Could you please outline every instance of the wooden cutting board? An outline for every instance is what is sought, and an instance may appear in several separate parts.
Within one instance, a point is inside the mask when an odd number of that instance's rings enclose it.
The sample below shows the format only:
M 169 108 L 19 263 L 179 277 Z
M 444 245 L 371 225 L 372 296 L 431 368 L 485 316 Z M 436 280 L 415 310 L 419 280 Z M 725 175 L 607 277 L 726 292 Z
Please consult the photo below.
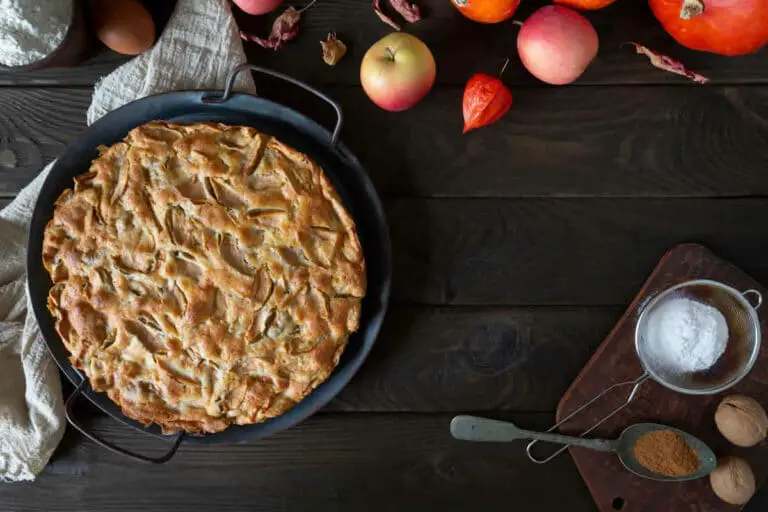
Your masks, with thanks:
M 707 278 L 722 282 L 739 290 L 758 289 L 768 300 L 768 290 L 733 265 L 720 259 L 703 246 L 687 244 L 675 247 L 664 256 L 618 323 L 568 389 L 559 403 L 557 415 L 560 419 L 612 384 L 638 377 L 642 370 L 634 349 L 634 332 L 639 308 L 648 298 L 673 285 L 690 279 Z M 750 374 L 739 384 L 724 394 L 700 397 L 677 394 L 650 380 L 643 384 L 633 402 L 625 409 L 596 430 L 590 437 L 617 437 L 626 426 L 636 422 L 649 421 L 672 425 L 690 432 L 709 444 L 718 456 L 735 455 L 745 458 L 751 463 L 759 486 L 768 478 L 768 442 L 746 450 L 732 446 L 718 433 L 713 420 L 716 406 L 725 394 L 742 393 L 750 395 L 768 407 L 768 332 L 766 328 L 767 306 L 763 305 L 759 312 L 763 342 L 759 358 Z M 639 478 L 626 471 L 615 456 L 571 447 L 570 452 L 600 510 L 631 512 L 734 511 L 744 508 L 725 504 L 711 492 L 708 478 L 679 483 L 662 483 Z M 625 400 L 629 391 L 629 386 L 602 399 L 563 426 L 560 431 L 577 435 Z

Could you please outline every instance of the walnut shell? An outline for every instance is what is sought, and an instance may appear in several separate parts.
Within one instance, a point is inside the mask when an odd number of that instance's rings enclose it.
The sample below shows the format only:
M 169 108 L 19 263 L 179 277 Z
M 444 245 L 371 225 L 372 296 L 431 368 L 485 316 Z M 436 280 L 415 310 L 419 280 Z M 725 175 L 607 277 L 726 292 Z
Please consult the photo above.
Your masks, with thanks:
M 727 503 L 735 505 L 742 505 L 747 503 L 755 493 L 756 486 L 754 474 L 749 464 L 742 459 L 735 457 L 724 457 L 719 462 L 718 466 L 710 475 L 710 484 L 715 494 L 721 499 Z
M 719 430 L 725 438 L 735 445 L 743 447 L 751 447 L 765 440 L 768 435 L 768 417 L 765 411 L 758 402 L 751 398 L 743 395 L 731 395 L 724 398 L 720 403 L 715 413 L 715 422 Z

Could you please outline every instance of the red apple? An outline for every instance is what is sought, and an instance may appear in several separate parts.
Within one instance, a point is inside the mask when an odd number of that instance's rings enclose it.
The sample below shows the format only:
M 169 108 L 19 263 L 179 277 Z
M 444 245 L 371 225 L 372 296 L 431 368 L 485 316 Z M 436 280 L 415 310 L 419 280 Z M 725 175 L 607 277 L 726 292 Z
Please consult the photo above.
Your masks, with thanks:
M 363 58 L 360 73 L 362 87 L 373 102 L 383 109 L 390 111 L 403 111 L 413 106 L 426 96 L 435 82 L 436 66 L 434 58 L 430 50 L 421 40 L 407 33 L 396 32 L 386 36 L 371 46 Z
M 233 0 L 236 5 L 243 11 L 252 15 L 262 15 L 270 12 L 274 10 L 283 3 L 284 0 Z
M 519 56 L 524 67 L 533 75 L 544 82 L 555 85 L 562 85 L 570 83 L 580 77 L 597 55 L 599 44 L 597 33 L 589 20 L 574 10 L 560 5 L 547 5 L 534 12 L 523 24 L 519 31 L 517 43 Z

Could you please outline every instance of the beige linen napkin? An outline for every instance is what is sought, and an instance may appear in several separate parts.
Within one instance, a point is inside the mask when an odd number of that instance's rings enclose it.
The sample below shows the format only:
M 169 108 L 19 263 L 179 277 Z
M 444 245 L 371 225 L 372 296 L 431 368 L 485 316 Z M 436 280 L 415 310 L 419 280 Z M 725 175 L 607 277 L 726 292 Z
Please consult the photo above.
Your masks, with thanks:
M 49 355 L 31 310 L 26 292 L 25 251 L 28 226 L 40 188 L 51 165 L 48 165 L 18 196 L 12 203 L 0 212 L 0 354 L 0 479 L 8 481 L 32 480 L 41 472 L 63 435 L 65 423 L 59 377 L 55 364 Z M 173 90 L 222 87 L 229 70 L 245 60 L 236 25 L 231 14 L 228 0 L 179 0 L 173 15 L 156 45 L 148 52 L 131 60 L 104 78 L 96 86 L 87 117 L 88 125 L 115 108 L 147 95 Z M 249 76 L 239 78 L 238 88 L 252 92 L 255 88 Z

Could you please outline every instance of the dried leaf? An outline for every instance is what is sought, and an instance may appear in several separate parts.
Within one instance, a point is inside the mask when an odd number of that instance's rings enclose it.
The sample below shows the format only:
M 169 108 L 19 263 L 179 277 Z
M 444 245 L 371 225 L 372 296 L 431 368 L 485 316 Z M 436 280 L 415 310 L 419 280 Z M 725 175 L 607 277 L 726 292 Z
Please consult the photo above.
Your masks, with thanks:
M 276 51 L 280 49 L 284 42 L 294 39 L 299 33 L 299 23 L 301 16 L 301 12 L 292 7 L 288 7 L 274 22 L 270 34 L 266 39 L 241 31 L 239 36 L 243 39 L 255 42 L 265 48 L 270 48 Z
M 322 49 L 322 57 L 325 63 L 331 66 L 333 66 L 338 63 L 345 54 L 347 50 L 347 48 L 345 44 L 337 38 L 335 33 L 332 32 L 328 34 L 326 41 L 321 41 Z
M 627 43 L 633 45 L 637 53 L 645 55 L 649 58 L 652 65 L 660 69 L 689 78 L 695 82 L 701 84 L 706 84 L 709 80 L 707 77 L 689 70 L 680 62 L 667 56 L 652 50 L 644 46 L 634 42 Z
M 414 23 L 422 19 L 420 13 L 418 6 L 408 3 L 407 0 L 389 0 L 390 4 L 404 19 L 410 23 Z
M 382 11 L 380 4 L 380 0 L 373 0 L 373 8 L 375 12 L 382 21 L 392 27 L 396 30 L 401 30 L 400 25 Z
M 404 18 L 408 22 L 413 23 L 422 19 L 418 6 L 411 4 L 406 0 L 388 0 L 390 6 Z M 380 4 L 381 0 L 373 0 L 373 9 L 382 21 L 391 26 L 397 30 L 401 30 L 400 25 L 391 17 L 383 12 Z

